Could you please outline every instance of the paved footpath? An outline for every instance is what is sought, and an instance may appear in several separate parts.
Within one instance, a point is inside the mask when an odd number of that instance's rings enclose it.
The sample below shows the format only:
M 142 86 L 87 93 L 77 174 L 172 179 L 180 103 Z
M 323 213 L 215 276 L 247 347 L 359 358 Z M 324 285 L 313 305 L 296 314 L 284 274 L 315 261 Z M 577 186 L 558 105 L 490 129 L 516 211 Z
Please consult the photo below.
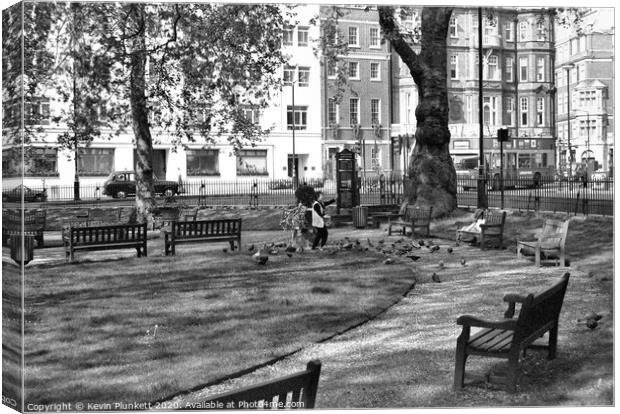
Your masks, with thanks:
M 468 313 L 500 318 L 506 308 L 502 301 L 504 293 L 522 293 L 539 290 L 550 285 L 567 270 L 571 272 L 571 287 L 566 297 L 561 324 L 574 326 L 574 317 L 571 313 L 571 302 L 577 294 L 588 290 L 589 279 L 584 273 L 568 268 L 537 268 L 529 261 L 516 258 L 515 254 L 507 250 L 481 250 L 468 246 L 453 247 L 453 242 L 441 241 L 443 256 L 432 255 L 420 249 L 423 265 L 417 265 L 416 269 L 424 280 L 433 271 L 441 274 L 442 283 L 420 283 L 402 300 L 374 320 L 324 343 L 310 345 L 298 353 L 239 378 L 175 398 L 171 401 L 183 405 L 226 391 L 302 370 L 308 361 L 319 358 L 323 362 L 317 398 L 317 408 L 429 407 L 437 405 L 436 400 L 452 392 L 454 349 L 460 330 L 455 321 L 459 315 Z M 467 366 L 468 372 L 484 375 L 497 360 L 482 358 L 470 358 Z M 446 262 L 444 268 L 439 273 L 437 266 L 439 257 Z M 445 251 L 445 246 L 452 246 L 455 252 L 449 256 Z M 561 328 L 559 341 L 561 349 L 565 333 Z M 459 262 L 462 257 L 468 257 L 465 267 Z

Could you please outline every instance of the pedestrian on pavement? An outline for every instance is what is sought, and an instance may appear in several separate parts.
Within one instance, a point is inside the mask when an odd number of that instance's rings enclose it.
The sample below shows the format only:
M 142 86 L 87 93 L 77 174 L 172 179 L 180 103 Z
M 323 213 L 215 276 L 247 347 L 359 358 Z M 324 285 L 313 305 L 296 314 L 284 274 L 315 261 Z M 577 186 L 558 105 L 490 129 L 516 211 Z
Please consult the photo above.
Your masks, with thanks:
M 322 250 L 323 246 L 325 246 L 328 237 L 328 233 L 325 221 L 325 207 L 336 201 L 333 199 L 323 203 L 323 196 L 322 192 L 317 192 L 317 199 L 314 201 L 312 209 L 312 225 L 315 229 L 316 233 L 312 248 L 314 251 L 319 245 L 319 250 Z

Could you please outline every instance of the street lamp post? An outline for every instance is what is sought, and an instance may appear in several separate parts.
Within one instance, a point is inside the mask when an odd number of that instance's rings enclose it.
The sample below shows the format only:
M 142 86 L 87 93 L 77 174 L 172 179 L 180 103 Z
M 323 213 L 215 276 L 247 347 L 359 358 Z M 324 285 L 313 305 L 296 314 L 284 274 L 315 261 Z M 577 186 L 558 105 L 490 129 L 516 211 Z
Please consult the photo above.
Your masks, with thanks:
M 568 64 L 562 67 L 566 71 L 567 77 L 567 143 L 569 156 L 568 177 L 570 183 L 572 183 L 572 169 L 573 157 L 571 143 L 571 132 L 570 117 L 571 111 L 570 106 L 571 102 L 570 83 L 570 71 L 574 66 L 574 64 Z
M 295 136 L 295 127 L 296 129 L 295 120 L 295 102 L 294 83 L 296 82 L 291 82 L 292 94 L 292 155 L 293 161 L 292 159 L 293 165 L 293 186 L 296 190 L 298 187 L 298 164 L 296 159 Z
M 488 202 L 485 191 L 486 190 L 484 177 L 485 167 L 484 150 L 483 146 L 484 142 L 483 117 L 483 27 L 482 8 L 478 7 L 478 79 L 479 123 L 479 165 L 477 189 L 477 204 L 478 208 L 488 208 Z

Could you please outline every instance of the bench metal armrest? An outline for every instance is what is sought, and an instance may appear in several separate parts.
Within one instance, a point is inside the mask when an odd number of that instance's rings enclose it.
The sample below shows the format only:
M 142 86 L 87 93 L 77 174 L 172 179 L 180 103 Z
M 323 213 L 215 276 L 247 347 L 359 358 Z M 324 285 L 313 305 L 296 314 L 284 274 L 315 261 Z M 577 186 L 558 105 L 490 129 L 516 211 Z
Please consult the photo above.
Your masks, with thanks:
M 515 329 L 516 325 L 516 321 L 512 320 L 491 321 L 483 320 L 479 318 L 469 315 L 461 315 L 457 320 L 457 324 L 462 325 L 465 327 L 478 327 L 496 329 L 501 329 L 510 330 Z

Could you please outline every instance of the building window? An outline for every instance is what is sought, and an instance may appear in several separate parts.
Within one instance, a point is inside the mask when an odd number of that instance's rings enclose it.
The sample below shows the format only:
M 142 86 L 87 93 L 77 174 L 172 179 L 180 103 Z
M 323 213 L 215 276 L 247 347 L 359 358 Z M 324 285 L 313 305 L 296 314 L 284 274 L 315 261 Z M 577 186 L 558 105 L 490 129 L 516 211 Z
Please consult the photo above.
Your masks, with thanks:
M 357 62 L 349 62 L 348 69 L 348 75 L 349 79 L 355 79 L 359 80 L 359 63 Z
M 359 47 L 359 37 L 358 28 L 354 26 L 348 28 L 348 46 L 355 47 Z
M 268 175 L 267 164 L 267 150 L 239 150 L 237 154 L 237 175 Z
M 583 107 L 592 108 L 596 107 L 596 92 L 594 91 L 582 91 L 580 92 L 579 93 L 579 99 L 580 107 Z
M 219 150 L 187 150 L 186 153 L 187 171 L 187 175 L 191 176 L 208 175 L 219 175 Z
M 507 97 L 505 102 L 506 108 L 507 118 L 508 119 L 504 120 L 504 123 L 514 127 L 515 124 L 515 113 L 514 102 L 514 98 L 510 97 Z
M 581 51 L 586 51 L 587 47 L 586 46 L 586 36 L 583 35 L 579 37 L 579 47 Z
M 508 41 L 513 41 L 513 26 L 512 22 L 509 22 L 505 24 L 504 28 L 505 36 L 505 40 Z
M 578 73 L 577 80 L 578 82 L 583 80 L 586 78 L 585 73 L 585 64 L 581 64 L 579 65 L 578 66 Z
M 332 126 L 338 124 L 339 118 L 338 114 L 339 110 L 339 105 L 337 104 L 335 99 L 331 98 L 328 101 L 328 125 Z
M 298 27 L 298 46 L 303 47 L 308 46 L 308 38 L 309 28 L 307 27 Z
M 286 46 L 292 46 L 293 44 L 293 31 L 294 31 L 292 27 L 288 27 L 284 29 L 283 34 L 283 44 Z
M 473 100 L 471 95 L 466 95 L 466 105 L 467 123 L 473 123 L 473 116 L 474 118 L 473 112 L 474 108 L 473 107 Z
M 299 67 L 298 72 L 298 85 L 301 87 L 308 87 L 309 85 L 310 73 L 310 68 L 308 67 Z
M 536 26 L 536 31 L 537 41 L 545 41 L 546 39 L 546 35 L 545 22 L 543 21 L 539 21 Z
M 528 39 L 529 37 L 528 35 L 529 25 L 527 21 L 521 21 L 519 24 L 519 39 L 520 41 L 524 41 Z
M 351 126 L 352 125 L 356 125 L 360 124 L 359 111 L 359 99 L 357 98 L 350 98 L 349 103 L 349 113 L 350 117 L 349 117 Z
M 259 110 L 255 108 L 248 107 L 243 109 L 244 116 L 250 123 L 257 124 L 259 123 Z
M 337 65 L 335 61 L 331 62 L 332 63 L 328 62 L 327 65 L 327 74 L 328 78 L 336 78 L 337 74 Z
M 114 170 L 114 149 L 106 148 L 79 148 L 78 167 L 78 172 L 82 175 L 107 175 Z
M 50 98 L 34 98 L 32 102 L 25 103 L 25 113 L 28 118 L 24 121 L 28 124 L 41 125 L 49 125 L 50 121 Z
M 537 67 L 536 71 L 537 75 L 537 81 L 541 82 L 545 80 L 545 58 L 543 57 L 537 57 L 536 62 Z
M 458 71 L 457 73 L 458 64 L 457 66 L 458 59 L 457 55 L 451 55 L 450 58 L 450 78 L 453 79 L 457 79 L 458 77 Z
M 514 59 L 510 57 L 511 58 L 506 58 L 505 67 L 506 65 L 506 82 L 514 82 L 514 72 L 513 74 Z
M 521 122 L 521 126 L 528 126 L 528 99 L 527 97 L 524 97 L 520 98 L 520 102 Z
M 483 120 L 485 125 L 497 125 L 497 107 L 498 109 L 497 101 L 498 97 L 487 97 L 489 96 L 483 98 Z
M 295 74 L 296 69 L 293 67 L 287 66 L 284 68 L 283 75 L 283 82 L 286 84 L 290 84 L 295 81 L 294 80 Z
M 527 82 L 528 80 L 528 58 L 526 57 L 521 57 L 520 59 L 519 57 L 520 75 L 520 82 Z
M 372 80 L 376 80 L 376 81 L 381 79 L 380 72 L 380 64 L 375 62 L 371 62 L 370 67 L 370 79 Z
M 564 94 L 560 93 L 556 95 L 558 96 L 557 97 L 558 113 L 564 113 L 565 109 L 564 106 L 565 98 Z
M 308 106 L 295 106 L 294 111 L 292 106 L 287 106 L 287 129 L 290 130 L 294 129 L 297 130 L 307 130 L 307 116 Z
M 454 16 L 452 16 L 449 23 L 449 29 L 450 37 L 453 38 L 458 38 L 458 31 L 457 18 Z
M 377 147 L 372 146 L 371 151 L 371 168 L 373 169 L 377 169 L 381 167 L 380 158 L 380 149 Z
M 374 27 L 370 28 L 370 47 L 380 47 L 379 30 L 378 28 Z
M 537 97 L 537 125 L 540 126 L 544 126 L 544 120 L 545 102 L 544 97 Z
M 494 55 L 490 55 L 488 58 L 487 79 L 491 80 L 495 80 L 499 79 L 498 61 L 498 57 Z
M 378 99 L 371 99 L 370 103 L 371 123 L 373 125 L 379 125 L 380 123 L 380 100 Z

